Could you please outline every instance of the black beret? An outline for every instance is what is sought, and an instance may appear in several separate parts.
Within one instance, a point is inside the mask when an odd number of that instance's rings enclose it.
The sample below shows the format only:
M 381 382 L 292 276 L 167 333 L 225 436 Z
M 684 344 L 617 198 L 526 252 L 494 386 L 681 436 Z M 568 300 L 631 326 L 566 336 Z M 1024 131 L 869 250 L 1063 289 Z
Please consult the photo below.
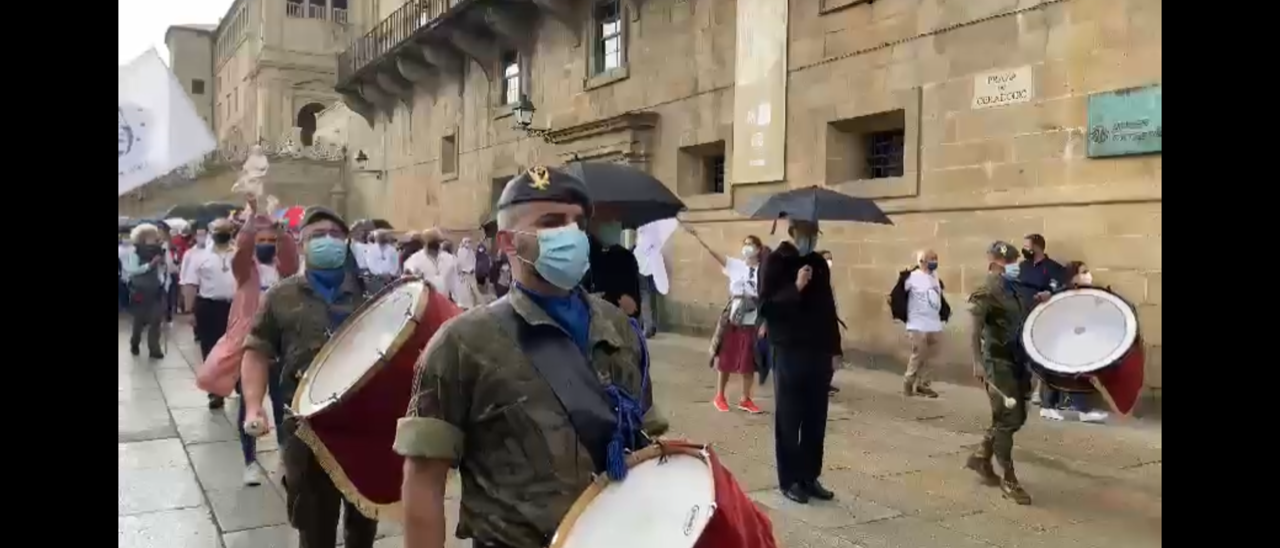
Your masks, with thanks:
M 339 225 L 344 232 L 350 232 L 349 228 L 345 221 L 335 212 L 328 208 L 321 206 L 309 206 L 304 212 L 302 221 L 299 227 L 304 227 L 315 222 L 322 220 L 329 220 Z
M 1016 262 L 1019 257 L 1019 252 L 1018 248 L 1004 241 L 997 241 L 992 243 L 988 250 L 988 254 L 993 257 L 998 258 L 1009 263 Z
M 583 207 L 585 214 L 589 217 L 592 212 L 592 202 L 585 183 L 579 178 L 565 171 L 555 168 L 536 166 L 510 180 L 505 187 L 496 204 L 496 209 L 501 210 L 516 204 L 541 201 L 577 204 Z

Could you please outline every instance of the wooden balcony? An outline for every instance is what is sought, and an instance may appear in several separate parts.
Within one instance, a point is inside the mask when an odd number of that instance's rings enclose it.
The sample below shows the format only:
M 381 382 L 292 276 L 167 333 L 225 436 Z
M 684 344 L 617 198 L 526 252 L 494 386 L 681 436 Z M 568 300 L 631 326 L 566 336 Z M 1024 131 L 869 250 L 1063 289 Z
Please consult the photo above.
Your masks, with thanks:
M 418 0 L 403 5 L 338 56 L 338 82 L 335 87 L 352 110 L 362 115 L 372 127 L 379 112 L 389 117 L 395 112 L 398 103 L 411 107 L 416 89 L 434 93 L 438 80 L 461 78 L 464 64 L 474 61 L 486 75 L 495 70 L 502 51 L 514 49 L 528 53 L 540 14 L 550 15 L 571 29 L 578 27 L 569 16 L 573 0 Z

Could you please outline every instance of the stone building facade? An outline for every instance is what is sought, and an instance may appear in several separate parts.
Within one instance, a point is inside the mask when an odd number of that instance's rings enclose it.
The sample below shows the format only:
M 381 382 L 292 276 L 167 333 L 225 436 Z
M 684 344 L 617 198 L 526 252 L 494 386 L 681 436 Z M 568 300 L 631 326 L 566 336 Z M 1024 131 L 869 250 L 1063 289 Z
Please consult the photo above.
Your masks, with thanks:
M 166 32 L 165 43 L 170 55 L 169 66 L 191 100 L 196 112 L 208 127 L 212 128 L 214 91 L 212 87 L 213 81 L 213 35 L 217 29 L 216 25 L 200 24 L 170 26 Z
M 916 249 L 933 248 L 941 255 L 940 273 L 957 318 L 965 318 L 966 296 L 986 274 L 984 247 L 997 238 L 1017 242 L 1030 232 L 1046 235 L 1052 257 L 1087 261 L 1099 283 L 1111 286 L 1136 305 L 1148 351 L 1148 386 L 1158 395 L 1162 380 L 1162 157 L 1158 154 L 1087 159 L 1088 95 L 1162 82 L 1162 1 L 1144 0 L 790 0 L 785 15 L 785 175 L 772 181 L 749 182 L 734 173 L 735 88 L 740 9 L 765 0 L 547 0 L 509 1 L 430 0 L 408 3 L 380 0 L 382 19 L 340 57 L 338 87 L 348 108 L 332 113 L 333 124 L 346 126 L 344 142 L 367 175 L 361 207 L 402 227 L 474 227 L 484 218 L 506 179 L 533 164 L 557 164 L 573 158 L 626 161 L 648 170 L 676 190 L 690 207 L 681 217 L 718 249 L 732 254 L 749 233 L 773 243 L 768 222 L 746 221 L 731 208 L 756 195 L 817 184 L 876 199 L 896 225 L 825 224 L 819 246 L 833 251 L 839 310 L 849 328 L 843 341 L 857 362 L 898 365 L 908 352 L 902 326 L 891 321 L 885 300 L 899 270 L 911 264 Z M 727 298 L 718 266 L 688 236 L 678 232 L 670 246 L 671 289 L 662 306 L 666 327 L 705 333 Z M 967 321 L 955 321 L 945 331 L 942 368 L 957 376 L 968 372 Z M 1015 97 L 990 99 L 974 80 L 1001 71 L 1031 81 Z M 548 130 L 543 140 L 515 127 L 510 103 L 524 93 L 538 109 L 532 126 Z
M 213 38 L 213 130 L 221 147 L 245 147 L 261 140 L 271 142 L 291 138 L 301 145 L 309 145 L 315 129 L 315 115 L 339 100 L 335 90 L 335 55 L 354 39 L 359 27 L 348 15 L 346 0 L 236 0 L 219 23 Z

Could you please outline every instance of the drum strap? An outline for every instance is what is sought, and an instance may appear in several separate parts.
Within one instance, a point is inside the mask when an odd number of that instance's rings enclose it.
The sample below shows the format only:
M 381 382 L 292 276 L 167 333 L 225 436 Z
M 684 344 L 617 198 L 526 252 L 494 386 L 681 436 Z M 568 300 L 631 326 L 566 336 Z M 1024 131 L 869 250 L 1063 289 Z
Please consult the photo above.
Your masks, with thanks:
M 597 474 L 606 469 L 607 449 L 613 435 L 617 421 L 608 396 L 587 358 L 572 340 L 555 328 L 529 325 L 516 311 L 507 296 L 489 305 L 503 329 L 516 340 L 536 371 L 552 390 L 567 414 L 579 439 L 589 452 Z

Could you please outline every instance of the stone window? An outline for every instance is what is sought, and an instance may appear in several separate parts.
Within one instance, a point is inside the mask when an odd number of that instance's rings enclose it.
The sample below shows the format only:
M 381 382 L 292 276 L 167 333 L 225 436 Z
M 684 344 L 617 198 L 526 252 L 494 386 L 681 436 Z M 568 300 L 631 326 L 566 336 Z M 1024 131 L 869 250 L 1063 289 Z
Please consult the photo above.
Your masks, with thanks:
M 205 92 L 205 81 L 201 79 L 193 79 L 191 83 L 191 88 L 192 94 L 197 95 L 203 95 Z
M 726 143 L 723 140 L 691 146 L 680 147 L 677 162 L 677 193 L 682 196 L 690 196 L 726 193 Z
M 625 40 L 623 10 L 620 0 L 596 0 L 593 10 L 592 48 L 592 75 L 607 73 L 624 66 L 626 45 Z
M 508 51 L 503 54 L 501 60 L 502 78 L 501 105 L 511 105 L 518 102 L 522 91 L 522 79 L 520 57 L 516 51 Z
M 826 182 L 830 185 L 852 181 L 903 177 L 906 170 L 906 151 L 905 111 L 893 110 L 859 117 L 830 122 L 826 130 Z
M 442 175 L 456 175 L 457 169 L 457 159 L 458 153 L 455 133 L 442 137 L 440 151 L 440 167 Z
M 820 0 L 820 5 L 819 12 L 824 14 L 863 4 L 870 4 L 875 0 Z

